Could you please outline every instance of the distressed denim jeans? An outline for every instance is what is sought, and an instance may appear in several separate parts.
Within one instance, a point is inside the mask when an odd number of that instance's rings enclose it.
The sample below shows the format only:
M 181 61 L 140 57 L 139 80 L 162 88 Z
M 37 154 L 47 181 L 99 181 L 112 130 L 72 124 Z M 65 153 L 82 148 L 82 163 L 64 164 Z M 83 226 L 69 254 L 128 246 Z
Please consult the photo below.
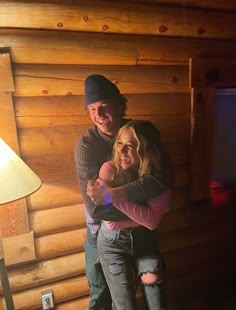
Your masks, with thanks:
M 98 253 L 107 282 L 112 296 L 112 300 L 116 310 L 136 310 L 135 297 L 135 288 L 134 273 L 139 276 L 148 272 L 154 273 L 158 270 L 159 264 L 159 249 L 156 231 L 151 231 L 143 227 L 130 230 L 110 230 L 102 223 L 98 237 Z M 151 284 L 142 284 L 142 288 L 147 309 L 152 310 L 163 310 L 165 309 L 162 303 L 162 294 L 161 283 L 157 283 Z
M 87 229 L 87 237 L 84 246 L 85 251 L 86 267 L 86 273 L 88 281 L 90 288 L 90 298 L 89 303 L 88 310 L 112 310 L 112 305 L 111 296 L 103 272 L 100 261 L 98 257 L 97 244 L 97 238 L 93 237 L 90 233 L 89 229 Z

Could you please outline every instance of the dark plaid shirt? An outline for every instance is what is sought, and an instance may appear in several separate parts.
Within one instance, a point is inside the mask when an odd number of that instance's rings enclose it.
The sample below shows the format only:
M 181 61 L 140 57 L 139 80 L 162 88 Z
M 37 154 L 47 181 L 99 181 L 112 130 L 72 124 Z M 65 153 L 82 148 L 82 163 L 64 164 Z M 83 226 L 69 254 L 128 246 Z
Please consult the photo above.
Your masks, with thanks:
M 104 207 L 96 208 L 100 212 L 95 212 L 95 206 L 88 196 L 86 192 L 87 183 L 89 179 L 95 179 L 98 177 L 100 168 L 104 162 L 108 161 L 111 157 L 114 139 L 105 135 L 95 126 L 87 131 L 87 133 L 75 144 L 75 156 L 76 170 L 85 206 L 85 214 L 88 226 L 91 232 L 91 234 L 96 235 L 100 226 L 101 220 L 108 220 L 117 221 L 127 219 L 125 215 L 111 205 Z M 171 177 L 169 164 L 167 161 L 167 165 L 163 169 L 163 171 L 155 171 L 150 175 L 142 177 L 139 179 L 124 186 L 128 199 L 132 201 L 146 200 L 158 195 L 171 185 Z M 122 123 L 124 124 L 128 121 L 124 119 Z

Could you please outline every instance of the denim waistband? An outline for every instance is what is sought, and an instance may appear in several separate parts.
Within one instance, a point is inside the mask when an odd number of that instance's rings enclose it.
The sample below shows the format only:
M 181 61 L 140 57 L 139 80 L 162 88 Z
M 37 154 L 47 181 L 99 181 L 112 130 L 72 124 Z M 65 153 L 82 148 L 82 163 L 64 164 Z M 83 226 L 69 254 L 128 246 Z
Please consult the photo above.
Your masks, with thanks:
M 100 230 L 101 229 L 112 235 L 116 235 L 117 233 L 119 234 L 123 233 L 121 234 L 130 234 L 136 232 L 145 230 L 146 232 L 148 229 L 146 227 L 142 226 L 131 227 L 126 229 L 111 229 L 107 228 L 106 224 L 103 222 L 102 222 L 101 226 Z

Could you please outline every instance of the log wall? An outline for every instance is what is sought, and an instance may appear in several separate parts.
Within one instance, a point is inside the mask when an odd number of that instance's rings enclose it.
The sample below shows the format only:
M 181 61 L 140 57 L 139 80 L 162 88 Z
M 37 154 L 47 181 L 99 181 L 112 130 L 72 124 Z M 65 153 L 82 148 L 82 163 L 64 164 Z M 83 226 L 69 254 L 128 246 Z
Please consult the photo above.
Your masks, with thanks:
M 168 277 L 168 294 L 170 303 L 178 303 L 184 295 L 199 294 L 223 281 L 228 281 L 235 268 L 231 255 L 236 235 L 230 211 L 220 210 L 213 214 L 206 206 L 194 211 L 190 201 L 191 193 L 191 97 L 189 83 L 189 58 L 200 57 L 234 57 L 236 52 L 236 9 L 234 1 L 226 1 L 222 9 L 222 3 L 214 9 L 208 0 L 209 12 L 192 0 L 189 7 L 182 8 L 181 1 L 135 1 L 122 1 L 120 5 L 115 1 L 89 1 L 47 1 L 0 1 L 0 53 L 10 53 L 15 89 L 12 96 L 18 140 L 21 156 L 42 180 L 42 188 L 26 199 L 28 211 L 30 228 L 34 234 L 36 259 L 31 262 L 9 267 L 9 277 L 16 310 L 41 309 L 41 291 L 51 288 L 54 293 L 55 309 L 87 309 L 89 289 L 86 281 L 83 243 L 85 236 L 85 222 L 82 199 L 76 178 L 73 151 L 75 143 L 92 124 L 83 107 L 83 82 L 87 75 L 94 73 L 103 74 L 113 81 L 128 98 L 127 117 L 150 120 L 160 129 L 163 142 L 169 151 L 175 169 L 175 184 L 171 199 L 171 209 L 159 227 L 161 249 L 167 263 Z M 0 296 L 0 308 L 5 310 L 4 298 Z

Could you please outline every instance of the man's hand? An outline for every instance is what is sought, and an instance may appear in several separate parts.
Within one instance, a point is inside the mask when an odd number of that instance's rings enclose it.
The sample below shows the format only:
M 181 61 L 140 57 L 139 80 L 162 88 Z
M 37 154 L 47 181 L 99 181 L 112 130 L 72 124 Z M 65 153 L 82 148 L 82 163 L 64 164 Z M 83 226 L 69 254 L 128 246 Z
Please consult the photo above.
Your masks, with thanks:
M 100 179 L 96 180 L 89 180 L 87 186 L 87 194 L 96 206 L 97 205 L 105 205 L 111 203 L 111 197 L 109 191 L 109 189 L 105 183 Z

